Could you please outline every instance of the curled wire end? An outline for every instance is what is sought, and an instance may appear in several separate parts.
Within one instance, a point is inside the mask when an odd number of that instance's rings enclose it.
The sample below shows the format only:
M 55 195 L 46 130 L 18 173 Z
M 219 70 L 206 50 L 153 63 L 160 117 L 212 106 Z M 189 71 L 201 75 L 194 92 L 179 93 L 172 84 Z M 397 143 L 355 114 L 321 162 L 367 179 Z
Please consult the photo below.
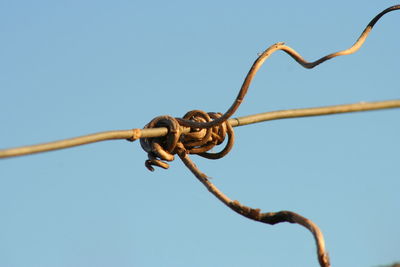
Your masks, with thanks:
M 170 116 L 158 116 L 149 123 L 144 128 L 167 127 L 168 129 L 168 133 L 165 137 L 149 138 L 144 138 L 140 140 L 141 145 L 144 150 L 148 153 L 148 158 L 145 162 L 145 167 L 151 171 L 154 171 L 153 165 L 164 169 L 168 169 L 170 165 L 164 161 L 173 161 L 174 159 L 175 147 L 179 140 L 180 136 L 179 128 L 179 124 L 176 119 Z
M 145 161 L 145 165 L 148 170 L 154 172 L 155 168 L 154 170 L 153 166 L 157 166 L 163 168 L 163 169 L 167 169 L 169 168 L 169 164 L 160 160 L 154 159 L 153 160 L 149 159 Z

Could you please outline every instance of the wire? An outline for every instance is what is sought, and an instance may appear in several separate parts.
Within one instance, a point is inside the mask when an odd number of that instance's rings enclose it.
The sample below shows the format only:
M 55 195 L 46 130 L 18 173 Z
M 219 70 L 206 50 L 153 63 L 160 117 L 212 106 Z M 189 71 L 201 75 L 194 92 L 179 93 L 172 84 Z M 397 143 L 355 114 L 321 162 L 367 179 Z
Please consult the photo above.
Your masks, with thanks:
M 165 136 L 168 132 L 167 127 L 158 127 L 160 128 L 137 129 L 110 131 L 96 133 L 42 144 L 5 149 L 0 150 L 0 158 L 6 158 L 26 155 L 68 148 L 98 142 L 109 140 L 126 139 L 130 141 L 134 141 L 140 138 L 148 138 Z M 400 108 L 400 99 L 398 100 L 392 100 L 373 102 L 363 102 L 351 104 L 299 109 L 292 109 L 268 112 L 236 118 L 229 119 L 228 122 L 232 127 L 236 127 L 256 123 L 273 120 L 292 118 L 315 116 L 367 111 L 385 109 Z M 190 127 L 182 127 L 181 132 L 186 133 L 190 132 Z

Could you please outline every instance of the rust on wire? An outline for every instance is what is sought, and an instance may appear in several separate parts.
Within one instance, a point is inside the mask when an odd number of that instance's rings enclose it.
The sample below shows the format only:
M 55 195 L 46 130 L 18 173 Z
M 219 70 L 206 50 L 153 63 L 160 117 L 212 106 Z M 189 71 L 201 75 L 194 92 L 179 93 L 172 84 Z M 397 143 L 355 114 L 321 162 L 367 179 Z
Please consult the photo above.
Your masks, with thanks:
M 230 151 L 233 146 L 234 140 L 234 134 L 232 126 L 226 121 L 211 128 L 190 128 L 190 130 L 184 133 L 179 132 L 181 128 L 178 120 L 170 116 L 159 116 L 146 125 L 145 129 L 156 127 L 167 127 L 167 135 L 164 137 L 142 138 L 140 141 L 142 147 L 148 154 L 148 160 L 145 161 L 145 165 L 150 171 L 154 171 L 153 165 L 166 169 L 170 167 L 165 161 L 174 161 L 174 155 L 180 150 L 184 149 L 186 154 L 195 154 L 210 159 L 218 159 L 223 157 Z M 199 122 L 210 122 L 221 117 L 221 113 L 208 113 L 198 110 L 194 110 L 185 114 L 184 119 Z M 216 146 L 223 143 L 226 137 L 228 137 L 228 141 L 224 149 L 217 153 L 213 153 L 207 152 Z

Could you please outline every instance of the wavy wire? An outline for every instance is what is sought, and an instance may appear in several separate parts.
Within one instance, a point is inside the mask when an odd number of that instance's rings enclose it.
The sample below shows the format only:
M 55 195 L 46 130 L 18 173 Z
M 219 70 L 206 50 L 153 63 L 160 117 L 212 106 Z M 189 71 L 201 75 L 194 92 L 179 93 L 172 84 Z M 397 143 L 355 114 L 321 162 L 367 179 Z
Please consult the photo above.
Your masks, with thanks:
M 373 27 L 380 18 L 387 13 L 400 9 L 400 5 L 394 5 L 384 10 L 374 17 L 368 24 L 355 43 L 350 48 L 337 52 L 329 54 L 315 61 L 311 62 L 306 61 L 300 54 L 290 47 L 281 42 L 275 44 L 266 49 L 256 60 L 253 64 L 247 75 L 235 100 L 229 109 L 219 118 L 210 122 L 206 123 L 195 122 L 187 120 L 179 119 L 180 124 L 187 127 L 208 128 L 220 124 L 230 118 L 234 114 L 241 104 L 246 94 L 253 79 L 260 68 L 267 59 L 275 52 L 281 50 L 285 52 L 305 68 L 310 69 L 328 60 L 339 56 L 353 54 L 360 48 L 365 41 Z

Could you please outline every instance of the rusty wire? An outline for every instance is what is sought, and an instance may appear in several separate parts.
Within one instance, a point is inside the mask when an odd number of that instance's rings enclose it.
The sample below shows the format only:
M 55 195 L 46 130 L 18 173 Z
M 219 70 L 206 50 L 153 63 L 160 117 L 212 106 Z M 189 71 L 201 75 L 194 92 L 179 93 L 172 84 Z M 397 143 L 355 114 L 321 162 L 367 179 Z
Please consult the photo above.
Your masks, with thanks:
M 224 157 L 232 149 L 234 141 L 234 134 L 233 129 L 229 122 L 225 121 L 221 124 L 208 128 L 191 128 L 188 132 L 182 133 L 180 130 L 179 120 L 170 116 L 159 116 L 152 120 L 145 128 L 160 127 L 165 126 L 168 130 L 168 134 L 164 137 L 142 138 L 140 141 L 142 147 L 148 154 L 148 160 L 145 161 L 145 165 L 150 171 L 154 171 L 153 165 L 166 169 L 170 167 L 165 161 L 174 161 L 174 154 L 178 153 L 178 150 L 184 150 L 186 154 L 196 154 L 202 157 L 210 159 L 218 159 Z M 221 113 L 206 112 L 198 110 L 192 110 L 185 114 L 184 119 L 199 122 L 211 122 L 221 117 Z M 208 152 L 215 146 L 223 143 L 227 135 L 228 141 L 224 149 L 216 153 L 212 153 Z
M 233 148 L 234 138 L 233 127 L 269 120 L 333 114 L 372 110 L 395 108 L 400 108 L 400 100 L 391 100 L 368 103 L 364 102 L 352 104 L 314 108 L 296 109 L 270 112 L 233 119 L 229 119 L 238 109 L 244 98 L 255 75 L 265 61 L 275 52 L 281 50 L 287 53 L 303 67 L 310 69 L 328 60 L 338 56 L 351 54 L 357 51 L 365 41 L 376 22 L 384 15 L 389 12 L 400 9 L 400 5 L 395 5 L 382 11 L 372 19 L 354 44 L 348 49 L 327 55 L 313 62 L 306 61 L 293 49 L 281 42 L 271 46 L 258 57 L 250 69 L 234 102 L 225 113 L 208 113 L 198 110 L 194 110 L 189 112 L 181 118 L 176 118 L 169 116 L 163 116 L 157 117 L 147 124 L 144 129 L 136 129 L 105 132 L 48 143 L 24 147 L 0 150 L 0 158 L 4 158 L 30 154 L 59 149 L 106 140 L 119 139 L 125 139 L 132 141 L 139 139 L 142 147 L 148 154 L 148 158 L 145 162 L 145 167 L 154 172 L 154 165 L 165 169 L 169 167 L 167 161 L 174 161 L 174 154 L 178 155 L 185 165 L 210 192 L 231 209 L 247 218 L 264 223 L 273 224 L 284 222 L 296 223 L 306 228 L 313 234 L 316 244 L 319 264 L 323 267 L 329 267 L 330 263 L 322 232 L 314 222 L 296 213 L 289 211 L 272 212 L 262 213 L 260 210 L 243 205 L 238 200 L 232 200 L 211 183 L 208 177 L 190 159 L 189 154 L 194 154 L 211 159 L 218 159 L 226 155 Z M 223 143 L 227 136 L 226 147 L 217 153 L 209 153 L 210 149 Z

